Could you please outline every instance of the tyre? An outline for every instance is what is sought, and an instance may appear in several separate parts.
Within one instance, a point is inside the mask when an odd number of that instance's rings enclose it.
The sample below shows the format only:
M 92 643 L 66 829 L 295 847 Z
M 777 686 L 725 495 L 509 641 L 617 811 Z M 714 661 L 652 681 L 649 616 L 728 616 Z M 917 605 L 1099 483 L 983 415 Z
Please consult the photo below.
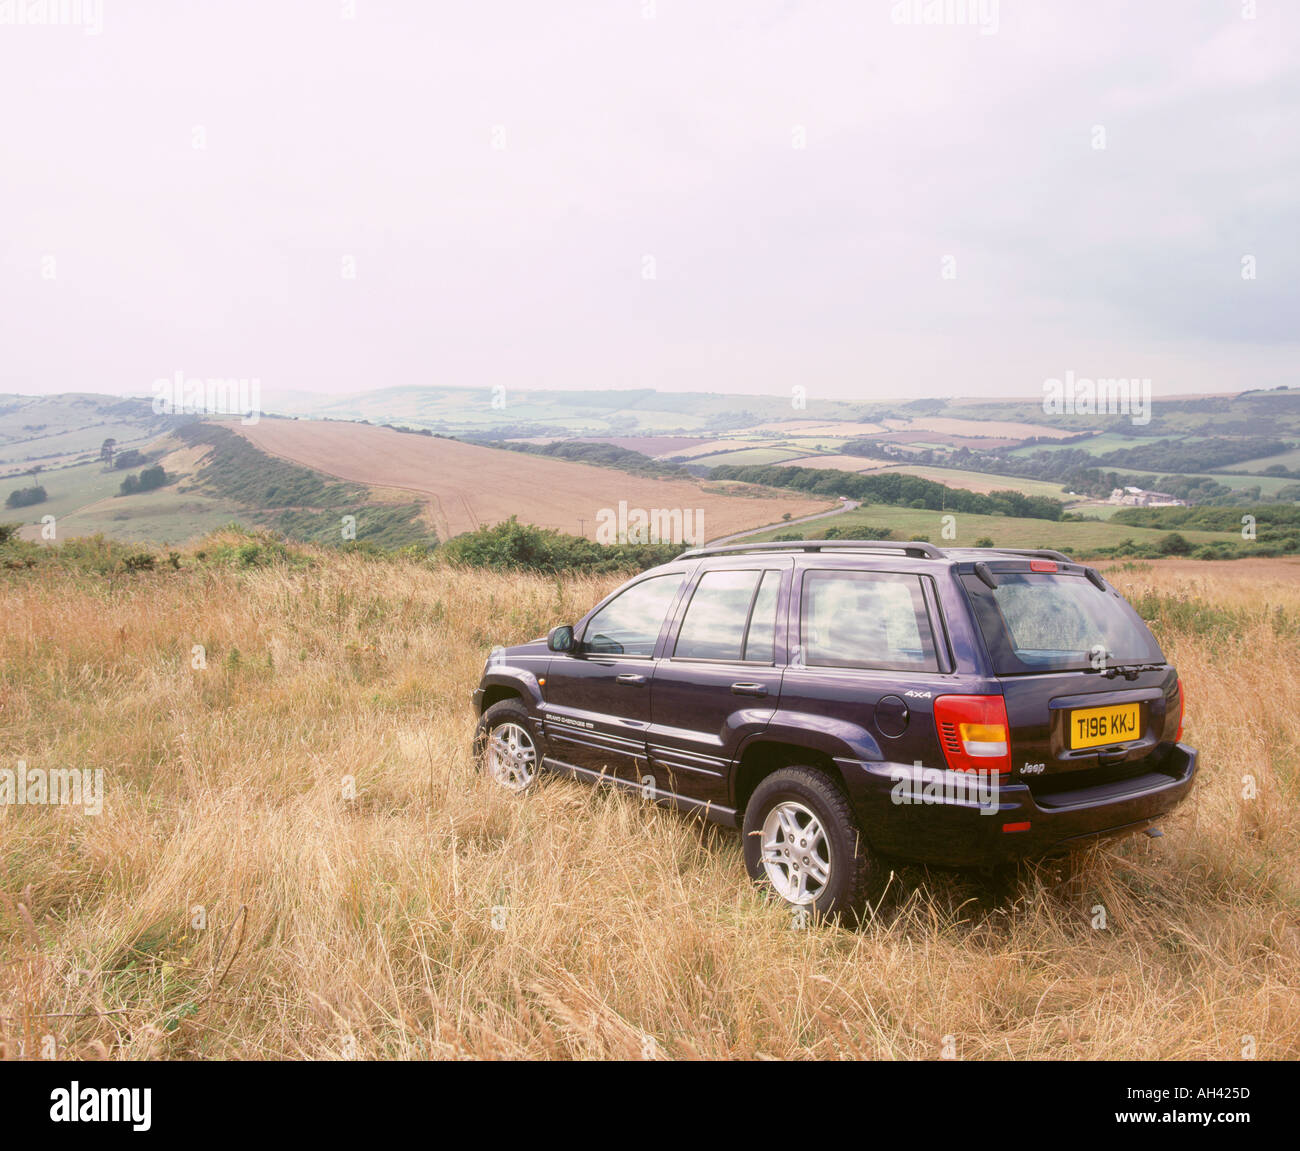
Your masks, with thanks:
M 515 698 L 497 702 L 485 710 L 480 719 L 474 741 L 474 751 L 482 768 L 490 778 L 510 791 L 521 792 L 533 785 L 541 765 L 541 744 L 536 725 L 525 706 Z
M 806 766 L 793 766 L 778 770 L 762 780 L 747 803 L 743 824 L 744 858 L 750 877 L 761 887 L 793 907 L 803 907 L 817 915 L 860 917 L 868 901 L 880 891 L 882 868 L 867 845 L 844 792 L 826 773 Z

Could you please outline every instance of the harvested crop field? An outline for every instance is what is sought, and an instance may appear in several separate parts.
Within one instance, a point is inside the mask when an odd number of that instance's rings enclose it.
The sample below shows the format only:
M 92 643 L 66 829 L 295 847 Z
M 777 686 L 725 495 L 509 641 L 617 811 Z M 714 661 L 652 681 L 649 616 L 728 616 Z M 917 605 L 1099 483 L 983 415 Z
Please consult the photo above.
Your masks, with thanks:
M 557 442 L 578 443 L 595 443 L 608 444 L 628 450 L 639 452 L 652 458 L 666 456 L 696 448 L 704 442 L 700 437 L 672 436 L 534 436 L 514 439 L 510 441 L 535 445 L 546 445 Z
M 774 523 L 788 513 L 792 518 L 828 509 L 830 501 L 787 496 L 738 485 L 730 495 L 688 480 L 657 480 L 616 470 L 346 422 L 266 420 L 251 426 L 227 424 L 267 453 L 335 477 L 372 486 L 413 492 L 427 499 L 429 519 L 442 540 L 517 516 L 521 522 L 595 538 L 598 512 L 626 501 L 630 509 L 702 509 L 708 539 Z
M 853 455 L 835 454 L 820 454 L 794 458 L 784 462 L 789 466 L 827 470 L 838 470 L 856 472 L 878 469 L 890 466 L 891 461 Z

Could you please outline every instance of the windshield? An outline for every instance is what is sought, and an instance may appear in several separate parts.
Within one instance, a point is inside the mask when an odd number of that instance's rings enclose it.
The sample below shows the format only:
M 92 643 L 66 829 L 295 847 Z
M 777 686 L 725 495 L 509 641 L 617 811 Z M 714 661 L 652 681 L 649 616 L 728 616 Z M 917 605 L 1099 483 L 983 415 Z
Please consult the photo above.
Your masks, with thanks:
M 1081 576 L 1063 574 L 995 572 L 998 587 L 991 589 L 973 574 L 962 577 L 998 674 L 1016 674 L 1043 671 L 1097 669 L 1123 664 L 1164 663 L 1163 653 L 1140 617 L 1117 592 L 1100 589 Z

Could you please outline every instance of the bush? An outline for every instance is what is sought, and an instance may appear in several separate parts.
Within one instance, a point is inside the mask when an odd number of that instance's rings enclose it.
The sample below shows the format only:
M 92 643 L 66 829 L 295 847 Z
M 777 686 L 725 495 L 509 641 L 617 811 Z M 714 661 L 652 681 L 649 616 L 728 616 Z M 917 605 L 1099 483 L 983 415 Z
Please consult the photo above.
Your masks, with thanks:
M 43 486 L 35 485 L 30 487 L 17 489 L 10 492 L 6 500 L 6 507 L 15 508 L 29 506 L 43 502 L 47 499 L 47 493 Z
M 128 495 L 153 490 L 163 486 L 171 481 L 160 464 L 143 470 L 138 476 L 129 475 L 125 478 L 120 487 L 120 495 Z
M 513 517 L 492 527 L 455 536 L 439 550 L 443 558 L 453 563 L 504 570 L 528 570 L 554 573 L 578 569 L 601 572 L 642 570 L 669 561 L 685 550 L 684 546 L 667 543 L 602 545 L 584 538 L 520 523 Z
M 992 548 L 996 546 L 992 538 L 985 536 L 979 538 L 975 543 L 974 547 L 981 548 Z

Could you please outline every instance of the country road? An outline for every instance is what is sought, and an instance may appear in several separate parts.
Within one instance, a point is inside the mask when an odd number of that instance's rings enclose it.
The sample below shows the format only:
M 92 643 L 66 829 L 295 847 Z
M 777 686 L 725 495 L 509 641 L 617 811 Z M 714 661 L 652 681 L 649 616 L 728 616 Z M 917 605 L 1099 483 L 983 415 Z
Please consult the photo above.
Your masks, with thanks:
M 840 515 L 860 507 L 860 501 L 846 500 L 840 507 L 824 512 L 812 514 L 753 529 L 731 534 L 709 541 L 707 546 L 711 547 L 724 545 L 731 542 L 770 531 L 777 528 L 789 527 L 799 524 Z

